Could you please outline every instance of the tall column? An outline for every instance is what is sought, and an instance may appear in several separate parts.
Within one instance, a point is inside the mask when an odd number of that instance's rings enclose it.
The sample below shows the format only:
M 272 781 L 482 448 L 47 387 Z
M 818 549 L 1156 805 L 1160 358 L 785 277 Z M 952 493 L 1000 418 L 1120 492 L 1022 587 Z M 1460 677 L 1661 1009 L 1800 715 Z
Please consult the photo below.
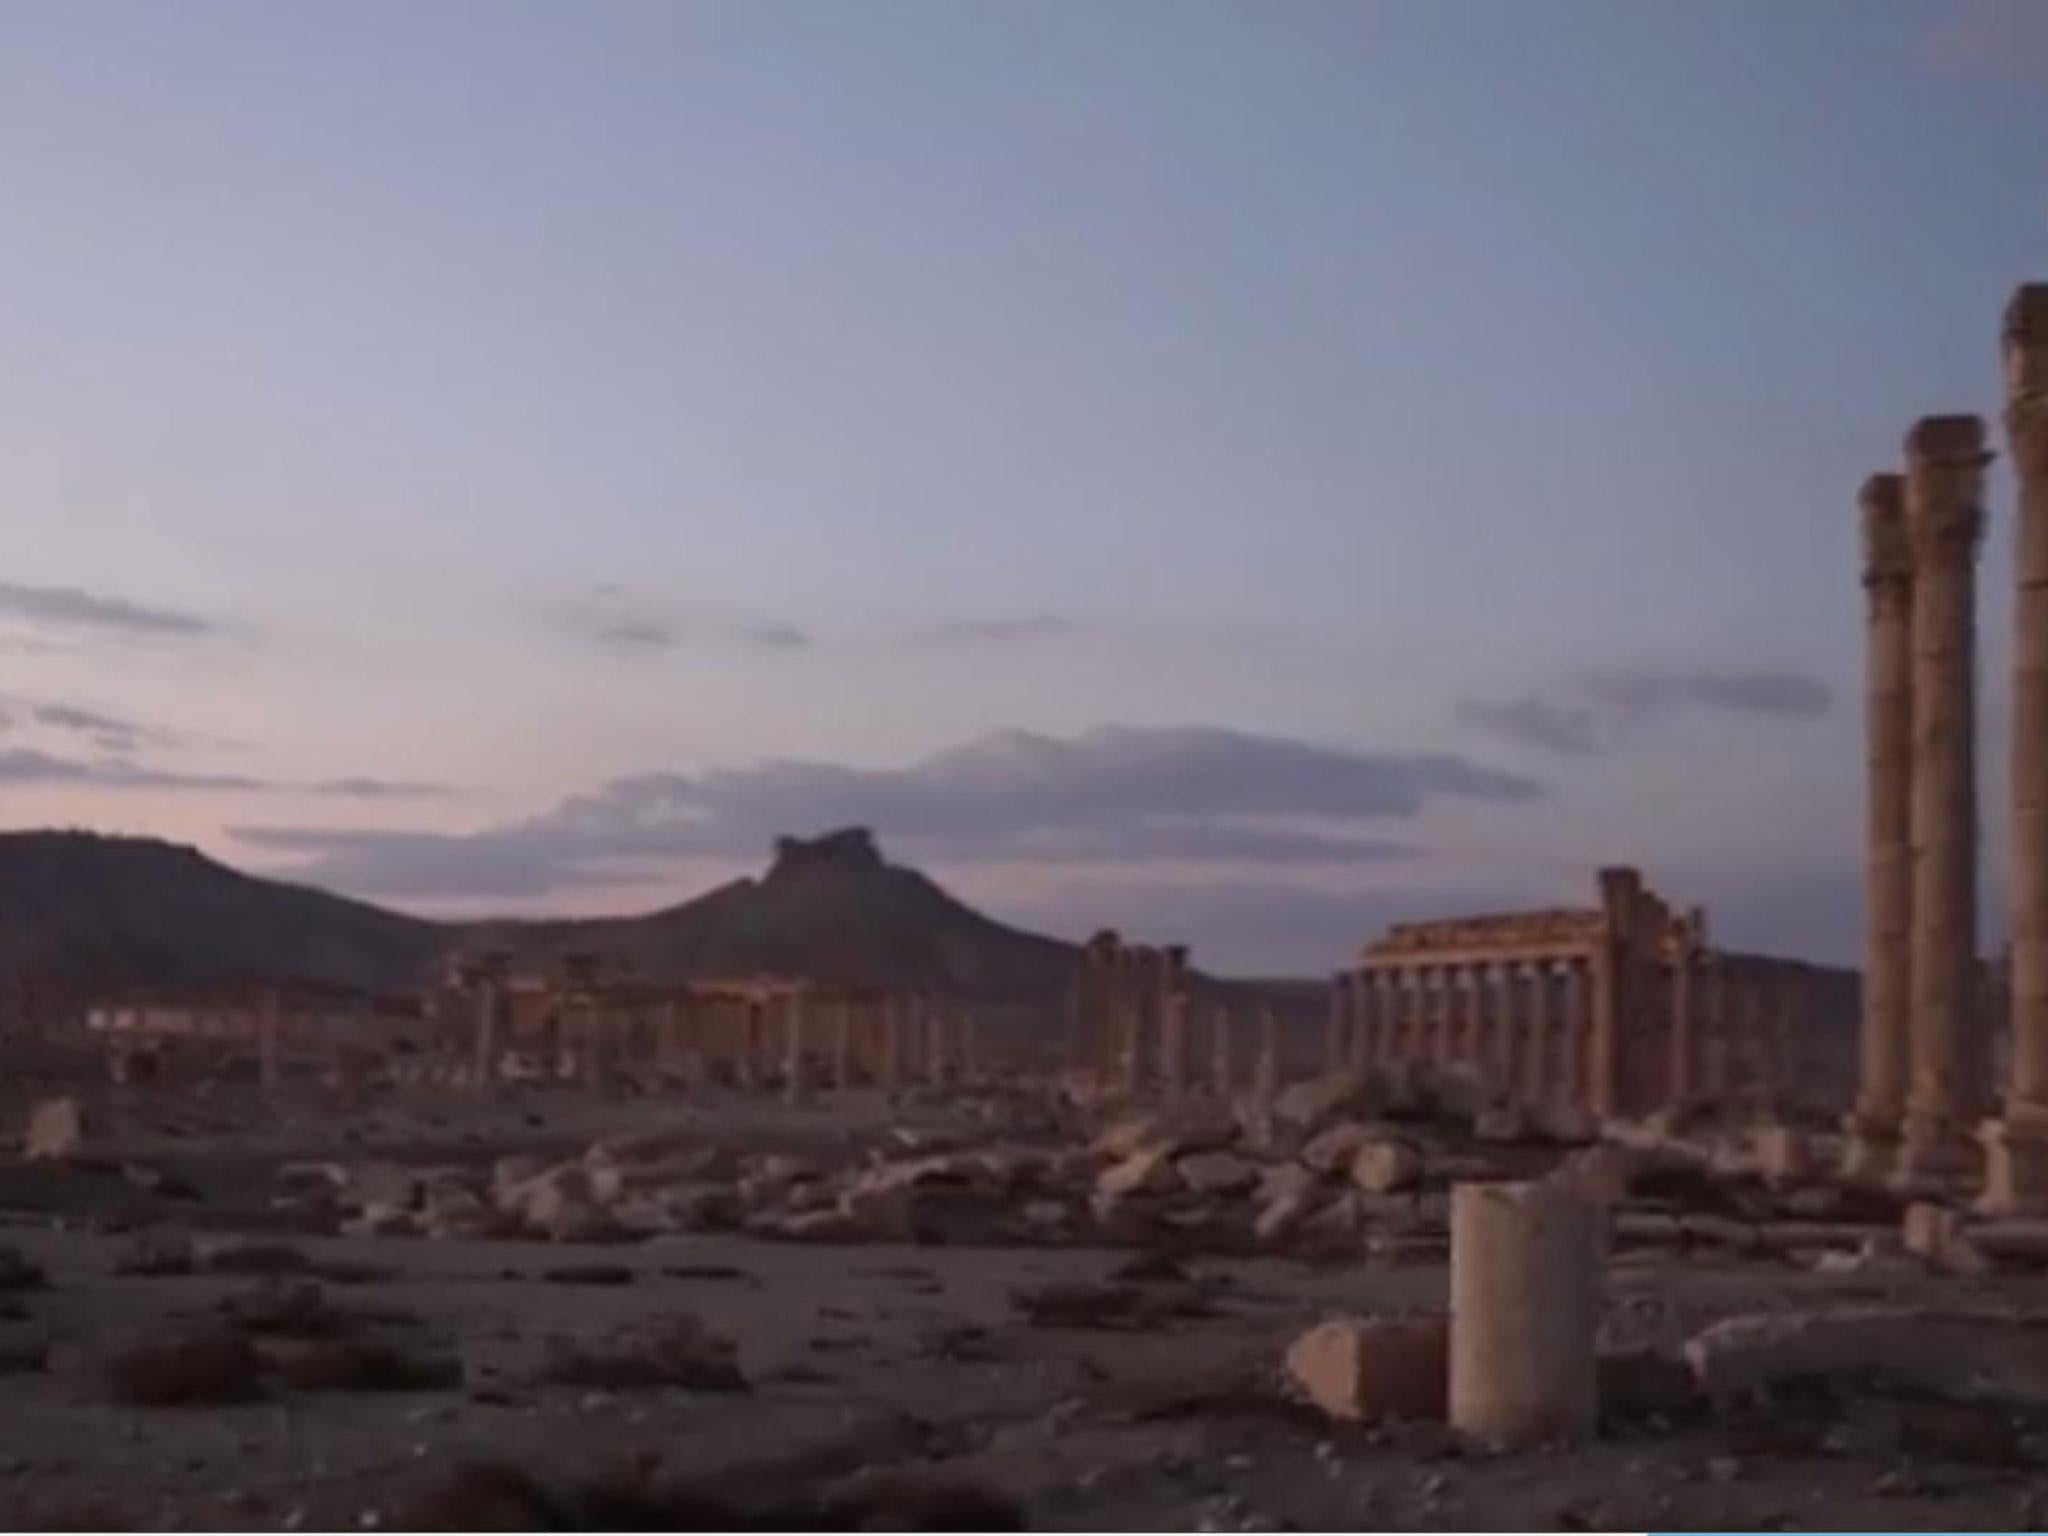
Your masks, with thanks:
M 1673 956 L 1670 967 L 1670 1028 L 1667 1036 L 1668 1048 L 1666 1096 L 1673 1106 L 1685 1105 L 1695 1093 L 1694 983 L 1697 958 L 1691 939 L 1687 938 Z
M 1227 1007 L 1219 1004 L 1214 1012 L 1210 1074 L 1212 1091 L 1218 1100 L 1227 1105 L 1233 1096 L 1235 1089 L 1235 1078 L 1231 1015 Z
M 1633 868 L 1615 867 L 1599 871 L 1599 883 L 1605 922 L 1604 933 L 1590 972 L 1591 991 L 1584 1068 L 1585 1103 L 1594 1116 L 1607 1117 L 1620 1111 L 1621 1033 L 1629 1016 L 1627 980 L 1632 979 L 1637 905 L 1641 892 L 1641 877 Z
M 764 1031 L 763 1004 L 759 999 L 751 996 L 741 1001 L 741 1026 L 736 1075 L 739 1087 L 749 1089 L 756 1087 L 758 1076 L 760 1042 Z
M 1562 1006 L 1559 1032 L 1559 1091 L 1555 1102 L 1576 1108 L 1587 1107 L 1585 1076 L 1586 1042 L 1590 1031 L 1589 962 L 1576 958 L 1564 964 L 1561 981 Z
M 1521 1083 L 1521 1098 L 1526 1105 L 1539 1108 L 1548 1102 L 1551 1091 L 1551 1054 L 1553 1042 L 1552 972 L 1548 962 L 1540 961 L 1528 968 L 1526 979 L 1529 1004 L 1527 1009 L 1524 1071 Z
M 853 1001 L 851 997 L 843 993 L 835 1000 L 832 1054 L 832 1076 L 834 1089 L 843 1091 L 851 1087 L 853 1079 L 854 1023 Z
M 898 994 L 891 993 L 886 997 L 883 1007 L 880 1078 L 884 1087 L 892 1091 L 901 1087 L 904 1073 L 904 1001 Z
M 1184 991 L 1176 988 L 1165 998 L 1160 1041 L 1160 1069 L 1164 1096 L 1169 1103 L 1178 1104 L 1184 1099 L 1186 1092 L 1188 998 Z
M 2010 956 L 2009 971 L 2010 1066 L 2002 1120 L 1986 1134 L 1987 1178 L 1983 1203 L 1995 1212 L 2048 1215 L 2048 284 L 2027 284 L 2016 292 L 2004 316 L 2003 339 L 2007 435 L 2018 487 L 2015 547 L 2016 584 L 2011 757 Z
M 1914 564 L 1911 628 L 1913 745 L 1910 821 L 1912 852 L 1910 1083 L 1896 1181 L 1907 1187 L 1946 1185 L 1974 1171 L 1977 1149 L 1969 1142 L 1980 1107 L 1979 1047 L 1973 1012 L 1976 924 L 1975 893 L 1977 821 L 1974 785 L 1975 562 L 1982 531 L 1983 423 L 1973 416 L 1922 418 L 1908 434 L 1905 515 Z
M 1259 1052 L 1255 1063 L 1253 1089 L 1254 1101 L 1261 1111 L 1269 1111 L 1278 1092 L 1279 1078 L 1279 1056 L 1278 1023 L 1274 1010 L 1269 1007 L 1261 1010 Z
M 1522 999 L 1522 968 L 1519 962 L 1509 961 L 1488 968 L 1488 980 L 1494 1021 L 1489 1046 L 1489 1076 L 1494 1089 L 1510 1098 L 1516 1094 L 1521 1078 L 1521 1065 L 1525 1042 L 1522 1033 L 1526 1011 Z
M 1906 1095 L 1910 1011 L 1913 873 L 1911 823 L 1913 756 L 1912 552 L 1907 532 L 1904 479 L 1896 474 L 1877 474 L 1865 481 L 1860 494 L 1866 619 L 1865 689 L 1866 833 L 1863 964 L 1856 1103 L 1846 1121 L 1845 1175 L 1856 1179 L 1883 1180 L 1893 1171 Z

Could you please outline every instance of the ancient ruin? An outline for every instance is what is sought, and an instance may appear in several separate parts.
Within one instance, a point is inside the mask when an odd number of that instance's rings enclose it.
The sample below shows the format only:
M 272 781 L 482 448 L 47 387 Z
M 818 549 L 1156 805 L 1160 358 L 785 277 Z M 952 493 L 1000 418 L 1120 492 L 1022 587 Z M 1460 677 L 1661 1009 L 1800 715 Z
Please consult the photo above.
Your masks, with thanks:
M 1469 1073 L 1505 1103 L 1595 1117 L 1643 1114 L 1665 1105 L 1736 1104 L 1758 1114 L 1814 1111 L 1842 1101 L 1854 1057 L 1855 974 L 1787 959 L 1723 951 L 1709 944 L 1703 912 L 1676 912 L 1646 887 L 1634 869 L 1601 870 L 1598 906 L 1399 924 L 1364 949 L 1358 965 L 1334 979 L 1329 1069 L 1417 1064 Z

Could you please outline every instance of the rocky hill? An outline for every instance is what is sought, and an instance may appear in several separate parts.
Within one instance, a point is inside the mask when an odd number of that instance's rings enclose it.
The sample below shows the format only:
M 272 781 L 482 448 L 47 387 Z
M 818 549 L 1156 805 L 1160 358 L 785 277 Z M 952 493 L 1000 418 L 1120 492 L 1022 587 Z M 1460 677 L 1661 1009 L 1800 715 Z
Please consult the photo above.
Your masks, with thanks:
M 439 924 L 319 891 L 241 874 L 186 846 L 65 831 L 0 834 L 0 983 L 30 979 L 71 992 L 101 993 L 130 987 L 273 978 L 392 991 L 419 985 L 451 949 L 501 948 L 539 965 L 570 949 L 592 953 L 608 968 L 658 980 L 771 971 L 923 988 L 945 995 L 1048 1004 L 1064 994 L 1076 963 L 1074 946 L 1004 926 L 973 911 L 916 870 L 889 865 L 864 829 L 848 829 L 811 840 L 783 838 L 764 877 L 738 880 L 679 905 L 636 917 Z

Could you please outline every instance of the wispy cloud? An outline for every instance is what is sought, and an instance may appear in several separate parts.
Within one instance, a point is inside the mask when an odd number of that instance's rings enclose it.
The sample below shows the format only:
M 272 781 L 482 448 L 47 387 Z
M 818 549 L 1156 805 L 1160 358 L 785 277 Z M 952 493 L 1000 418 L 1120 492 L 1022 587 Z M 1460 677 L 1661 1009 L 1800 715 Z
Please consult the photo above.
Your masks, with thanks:
M 906 640 L 915 648 L 946 649 L 961 647 L 989 647 L 1022 644 L 1072 633 L 1076 626 L 1072 619 L 1052 614 L 1027 614 L 953 618 L 927 625 L 911 631 Z
M 138 639 L 195 638 L 218 632 L 217 622 L 193 613 L 145 605 L 122 598 L 66 587 L 50 587 L 0 583 L 0 616 L 9 616 L 36 626 Z
M 308 787 L 313 793 L 341 798 L 368 800 L 441 797 L 455 793 L 452 786 L 430 781 L 384 779 L 362 776 L 352 776 L 318 782 Z
M 1635 730 L 1661 718 L 1695 712 L 1722 713 L 1788 721 L 1811 720 L 1825 715 L 1833 705 L 1833 692 L 1823 680 L 1785 669 L 1729 670 L 1637 668 L 1585 673 L 1549 693 L 1532 693 L 1513 698 L 1463 701 L 1457 709 L 1460 720 L 1520 745 L 1564 757 L 1592 757 L 1619 750 Z
M 606 649 L 623 652 L 664 653 L 692 644 L 720 644 L 770 652 L 803 649 L 813 644 L 812 634 L 793 624 L 761 616 L 671 612 L 659 603 L 635 597 L 616 584 L 597 588 L 587 600 L 571 605 L 567 621 L 572 632 Z
M 526 820 L 463 834 L 252 825 L 234 829 L 239 839 L 308 859 L 294 874 L 367 894 L 527 898 L 607 878 L 616 865 L 666 858 L 757 855 L 776 834 L 847 824 L 867 825 L 914 857 L 1049 864 L 1160 863 L 1351 866 L 1406 857 L 1411 848 L 1380 830 L 1442 799 L 1519 803 L 1544 794 L 1540 782 L 1451 755 L 1365 752 L 1246 732 L 1196 727 L 1172 729 L 1104 728 L 1072 739 L 1004 732 L 896 769 L 876 770 L 812 761 L 779 761 L 692 776 L 660 772 L 619 779 Z

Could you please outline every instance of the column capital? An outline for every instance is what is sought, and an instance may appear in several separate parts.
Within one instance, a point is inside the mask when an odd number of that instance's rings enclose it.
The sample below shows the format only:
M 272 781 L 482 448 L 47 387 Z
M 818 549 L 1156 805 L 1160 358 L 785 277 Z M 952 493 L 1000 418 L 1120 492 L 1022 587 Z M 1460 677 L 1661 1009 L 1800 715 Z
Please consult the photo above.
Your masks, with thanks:
M 1906 530 L 1905 477 L 1894 472 L 1869 475 L 1857 495 L 1862 516 L 1863 584 L 1874 592 L 1905 589 L 1909 585 L 1912 571 L 1912 551 Z
M 1983 419 L 1973 415 L 1921 417 L 1904 440 L 1907 464 L 1905 520 L 1916 566 L 1972 559 L 1983 531 L 1982 492 L 1984 466 L 1989 462 Z
M 2048 474 L 2048 283 L 2029 283 L 2017 288 L 2005 312 L 2002 330 L 2002 348 L 2007 399 L 2006 426 L 2013 456 L 2023 472 L 2036 475 Z

